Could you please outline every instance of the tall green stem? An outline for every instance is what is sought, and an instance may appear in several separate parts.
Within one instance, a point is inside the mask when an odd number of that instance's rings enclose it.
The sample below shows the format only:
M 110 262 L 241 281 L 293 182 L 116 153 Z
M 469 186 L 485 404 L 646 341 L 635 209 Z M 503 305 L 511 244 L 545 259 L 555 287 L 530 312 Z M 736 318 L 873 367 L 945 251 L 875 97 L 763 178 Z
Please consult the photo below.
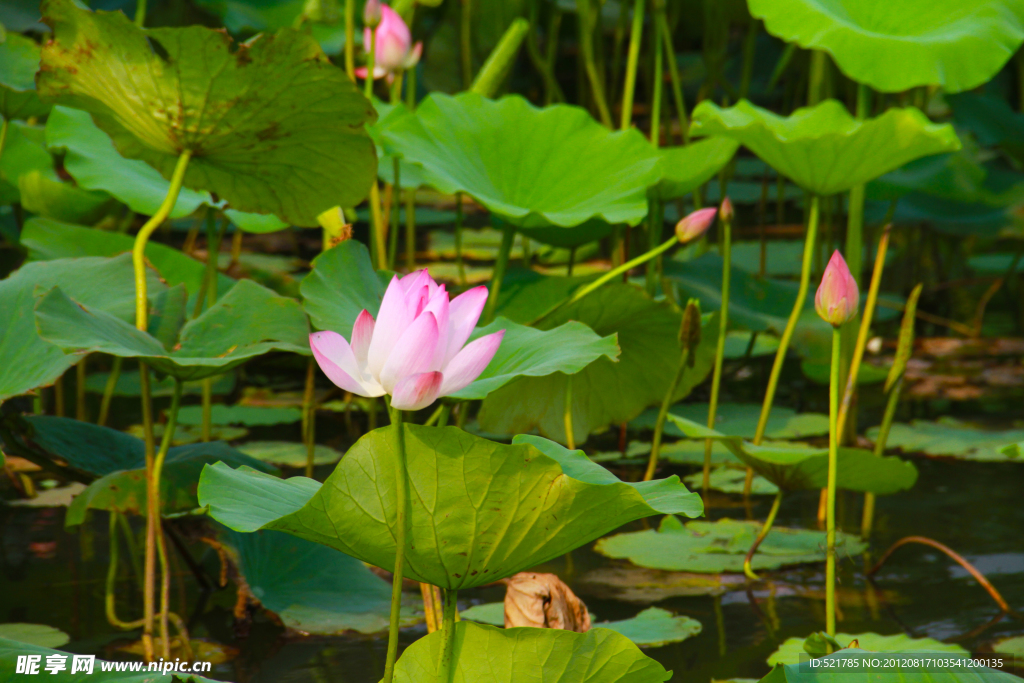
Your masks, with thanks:
M 826 632 L 833 637 L 836 632 L 836 611 L 835 594 L 836 572 L 836 552 L 835 503 L 838 447 L 839 435 L 837 430 L 840 373 L 841 333 L 840 328 L 833 328 L 829 404 L 830 435 L 829 442 L 829 459 L 827 479 L 826 525 Z
M 371 40 L 368 55 L 366 77 L 364 83 L 364 94 L 367 99 L 372 99 L 373 88 L 375 77 L 376 45 L 377 38 L 376 28 L 370 31 Z
M 411 188 L 406 191 L 405 203 L 406 219 L 406 258 L 405 258 L 407 270 L 411 273 L 416 267 L 416 188 Z
M 620 124 L 620 129 L 624 130 L 630 128 L 632 117 L 632 111 L 635 92 L 636 79 L 646 4 L 646 0 L 635 0 L 629 47 L 627 57 L 626 76 L 623 94 Z
M 601 122 L 610 129 L 613 125 L 610 111 L 607 103 L 603 84 L 598 72 L 594 57 L 593 38 L 596 24 L 594 20 L 591 0 L 576 0 L 577 11 L 579 17 L 580 49 L 584 62 L 585 71 L 590 85 L 593 97 Z
M 482 66 L 469 90 L 489 98 L 495 97 L 511 71 L 516 59 L 519 50 L 529 31 L 530 25 L 525 18 L 516 18 L 503 35 Z
M 311 357 L 307 364 L 307 372 L 304 392 L 303 407 L 303 440 L 306 446 L 307 456 L 305 468 L 305 475 L 308 479 L 313 477 L 315 450 L 315 427 L 316 413 L 315 390 L 315 360 Z
M 677 238 L 673 236 L 653 249 L 609 271 L 591 283 L 577 291 L 567 303 L 574 303 L 601 287 L 601 286 L 634 268 L 654 258 L 668 250 L 674 245 L 679 243 Z
M 147 0 L 136 0 L 136 10 L 134 18 L 134 23 L 137 27 L 142 28 L 144 27 L 147 8 Z
M 825 52 L 821 50 L 812 50 L 811 54 L 809 78 L 808 81 L 808 105 L 813 106 L 825 99 L 825 74 L 827 66 L 827 56 Z
M 888 437 L 895 415 L 904 381 L 904 377 L 900 376 L 890 390 L 883 418 L 875 443 L 874 454 L 879 457 L 884 455 Z M 872 532 L 875 504 L 875 494 L 866 492 L 864 503 L 861 534 L 866 540 Z
M 569 374 L 566 379 L 566 386 L 564 398 L 563 421 L 563 425 L 566 437 L 566 445 L 571 451 L 576 449 L 575 443 L 573 419 L 573 396 L 572 392 L 573 376 Z
M 132 622 L 125 622 L 116 615 L 116 581 L 119 556 L 119 549 L 117 527 L 120 513 L 112 510 L 109 514 L 109 553 L 108 568 L 105 586 L 105 611 L 108 622 L 113 626 L 125 630 L 129 630 L 137 628 L 143 625 L 144 619 L 140 619 Z
M 755 539 L 744 560 L 744 574 L 749 578 L 753 580 L 759 580 L 758 575 L 752 570 L 752 560 L 757 550 L 770 531 L 779 510 L 783 494 L 781 488 L 776 495 L 768 515 L 760 531 Z
M 438 667 L 437 683 L 450 683 L 454 677 L 456 666 L 454 651 L 457 608 L 457 590 L 444 589 L 442 632 L 443 641 L 440 659 Z
M 8 132 L 9 123 L 8 119 L 4 118 L 0 122 L 0 157 L 2 157 L 3 152 L 5 145 Z
M 393 168 L 394 182 L 391 189 L 390 216 L 389 240 L 388 249 L 388 264 L 390 270 L 395 270 L 397 255 L 397 250 L 400 221 L 401 192 L 399 159 L 396 155 L 393 159 Z M 408 247 L 406 255 L 408 257 Z
M 659 198 L 651 196 L 648 203 L 648 255 L 658 249 L 660 240 L 664 225 L 663 217 L 664 213 L 662 204 Z M 648 295 L 653 297 L 656 291 L 658 282 L 658 260 L 659 253 L 647 260 L 645 271 L 645 289 Z
M 76 419 L 80 421 L 87 421 L 86 390 L 86 366 L 88 357 L 86 354 L 76 365 Z
M 488 323 L 494 319 L 501 286 L 511 253 L 517 228 L 509 222 L 503 222 L 503 236 L 493 274 L 491 287 L 483 318 L 484 324 Z
M 344 58 L 345 69 L 348 76 L 353 82 L 355 79 L 355 0 L 345 0 L 344 21 L 345 19 L 345 35 Z
M 664 57 L 668 63 L 674 103 L 681 130 L 681 135 L 684 146 L 689 144 L 689 123 L 681 81 L 673 45 L 671 31 L 665 13 L 663 9 L 656 13 L 657 30 L 661 33 Z
M 106 383 L 101 401 L 99 416 L 96 423 L 101 426 L 105 426 L 108 419 L 110 406 L 113 394 L 116 388 L 121 371 L 123 361 L 123 357 L 114 357 L 111 370 Z
M 218 292 L 218 263 L 220 247 L 229 222 L 225 216 L 220 231 L 216 230 L 213 210 L 208 210 L 206 221 L 207 245 L 207 258 L 205 274 L 206 305 L 208 309 L 216 303 Z M 212 397 L 213 377 L 203 379 L 202 390 L 202 418 L 201 437 L 203 442 L 208 442 L 212 440 Z M 201 296 L 196 303 L 196 316 L 202 305 Z
M 731 218 L 720 221 L 723 268 L 721 290 L 721 298 L 719 327 L 707 425 L 709 429 L 714 429 L 719 398 L 723 367 L 725 343 L 727 335 L 731 266 Z M 706 507 L 710 482 L 710 471 L 713 442 L 707 438 L 705 445 L 702 484 L 702 491 Z
M 643 481 L 649 481 L 653 479 L 657 467 L 664 427 L 669 409 L 686 369 L 689 359 L 690 349 L 688 345 L 683 348 L 676 373 L 663 399 L 656 422 L 652 442 L 652 449 L 644 476 Z
M 403 568 L 406 543 L 407 521 L 409 502 L 405 436 L 404 429 L 404 416 L 402 411 L 389 407 L 394 435 L 397 466 L 396 477 L 396 505 L 395 560 L 393 573 L 388 645 L 383 683 L 392 683 L 394 676 L 394 668 L 397 657 L 399 634 Z
M 464 89 L 470 89 L 472 82 L 472 35 L 471 0 L 461 0 L 460 33 L 460 51 L 463 85 Z

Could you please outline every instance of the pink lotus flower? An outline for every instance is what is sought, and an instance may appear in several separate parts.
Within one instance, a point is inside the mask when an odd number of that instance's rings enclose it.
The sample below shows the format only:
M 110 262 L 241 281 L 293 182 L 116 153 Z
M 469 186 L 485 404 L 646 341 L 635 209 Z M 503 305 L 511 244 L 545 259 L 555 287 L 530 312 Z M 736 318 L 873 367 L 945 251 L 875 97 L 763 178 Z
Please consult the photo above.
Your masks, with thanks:
M 496 353 L 504 334 L 504 329 L 465 344 L 474 329 L 488 297 L 488 290 L 483 285 L 470 290 L 450 300 L 444 285 L 438 285 L 424 269 L 402 277 L 394 276 L 386 291 L 376 320 L 364 309 L 355 320 L 350 342 L 335 331 L 323 331 L 310 334 L 311 349 L 320 368 L 336 386 L 360 396 L 373 397 L 390 394 L 392 407 L 403 410 L 417 410 L 432 404 L 438 397 L 455 393 L 468 385 L 482 373 Z
M 825 270 L 822 280 L 815 297 L 815 306 L 817 314 L 835 327 L 839 326 L 853 319 L 857 314 L 859 302 L 859 290 L 857 284 L 840 252 L 835 250 Z
M 376 40 L 374 47 L 374 71 L 373 76 L 375 80 L 386 76 L 389 83 L 393 81 L 395 74 L 416 65 L 422 55 L 422 42 L 412 43 L 410 30 L 399 14 L 387 5 L 380 5 L 381 19 L 375 30 Z M 372 37 L 370 28 L 364 28 L 364 48 L 368 56 L 371 48 Z M 356 68 L 356 76 L 365 79 L 368 71 L 366 67 Z
M 709 228 L 713 222 L 718 209 L 714 207 L 710 207 L 692 212 L 680 220 L 677 224 L 675 228 L 676 235 L 679 242 L 684 243 L 694 240 L 704 234 Z

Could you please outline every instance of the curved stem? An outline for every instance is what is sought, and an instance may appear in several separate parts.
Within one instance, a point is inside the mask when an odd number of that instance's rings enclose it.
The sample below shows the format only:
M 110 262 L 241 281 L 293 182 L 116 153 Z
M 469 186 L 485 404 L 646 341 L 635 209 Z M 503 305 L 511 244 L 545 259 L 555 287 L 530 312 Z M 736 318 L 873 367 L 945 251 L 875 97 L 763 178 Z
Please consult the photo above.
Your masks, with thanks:
M 451 683 L 456 669 L 454 652 L 455 638 L 455 626 L 457 615 L 457 590 L 444 589 L 444 599 L 442 629 L 443 641 L 437 679 L 439 683 Z
M 107 620 L 112 626 L 125 630 L 135 629 L 143 625 L 145 619 L 141 619 L 131 622 L 123 622 L 116 614 L 115 588 L 119 554 L 119 545 L 117 539 L 117 526 L 120 513 L 112 510 L 109 514 L 109 561 L 105 587 L 105 609 Z
M 133 246 L 132 255 L 135 283 L 136 319 L 136 328 L 142 331 L 147 331 L 148 300 L 144 250 L 150 237 L 157 227 L 166 219 L 174 205 L 180 192 L 183 180 L 192 152 L 186 149 L 181 152 L 171 179 L 167 194 L 157 211 L 142 227 L 137 235 Z
M 396 480 L 396 504 L 395 561 L 393 570 L 391 606 L 388 643 L 383 683 L 392 683 L 398 648 L 402 591 L 402 577 L 406 540 L 408 505 L 408 482 L 403 411 L 389 407 L 394 433 L 397 465 Z
M 679 242 L 674 236 L 653 249 L 609 271 L 594 281 L 579 290 L 566 303 L 575 303 L 608 282 L 636 267 L 661 254 Z
M 511 253 L 514 242 L 516 227 L 506 221 L 503 226 L 503 236 L 493 274 L 489 296 L 482 319 L 482 325 L 491 322 L 494 318 L 501 286 Z
M 345 69 L 348 76 L 352 81 L 355 81 L 355 0 L 345 0 L 345 10 L 344 14 L 345 22 L 345 35 L 344 58 Z
M 896 550 L 905 545 L 912 543 L 922 544 L 936 549 L 947 555 L 973 576 L 1004 612 L 1014 613 L 1006 601 L 984 575 L 962 556 L 944 544 L 927 537 L 919 536 L 908 536 L 897 541 L 887 550 L 875 565 L 866 572 L 867 577 L 873 576 Z
M 689 144 L 689 122 L 685 104 L 685 100 L 673 45 L 671 31 L 664 10 L 655 13 L 657 25 L 656 29 L 662 33 L 662 45 L 665 58 L 668 62 L 673 98 L 680 125 L 683 145 Z
M 749 578 L 753 580 L 759 580 L 760 578 L 752 569 L 752 560 L 757 550 L 770 531 L 779 510 L 783 494 L 780 488 L 776 495 L 768 515 L 762 527 L 744 560 L 744 574 Z
M 170 578 L 163 535 L 160 525 L 161 515 L 160 489 L 162 469 L 176 429 L 177 416 L 182 392 L 182 381 L 175 378 L 172 400 L 160 447 L 153 463 L 149 478 L 150 485 L 147 500 L 147 555 L 145 585 L 152 587 L 155 583 L 155 567 L 149 556 L 151 548 L 155 548 L 160 560 L 162 581 L 161 588 L 160 625 L 163 654 L 165 659 L 169 658 L 168 619 L 169 603 L 169 584 Z
M 879 457 L 884 454 L 888 437 L 898 404 L 904 381 L 902 374 L 890 390 L 883 418 L 875 444 L 874 454 Z M 869 537 L 872 531 L 875 503 L 875 493 L 865 493 L 865 498 L 862 519 L 861 535 L 865 539 Z
M 729 299 L 731 271 L 731 219 L 720 222 L 721 230 L 723 271 L 722 275 L 719 332 L 717 341 L 707 427 L 714 430 L 719 397 L 724 357 L 725 342 L 727 335 Z M 705 445 L 702 484 L 702 490 L 706 506 L 708 497 L 711 459 L 713 443 L 711 439 L 707 439 Z
M 835 326 L 832 337 L 832 352 L 830 378 L 829 415 L 830 422 L 829 459 L 827 478 L 826 539 L 826 632 L 834 637 L 836 625 L 835 582 L 836 581 L 835 516 L 835 503 L 838 447 L 839 435 L 837 426 L 841 352 L 841 329 Z
M 155 467 L 155 453 L 150 382 L 148 366 L 140 360 L 139 367 L 141 402 L 145 453 L 147 504 L 146 531 L 143 589 L 143 603 L 144 619 L 142 639 L 145 661 L 153 661 L 154 654 L 152 637 L 155 611 L 154 595 L 155 589 L 155 565 L 156 559 L 155 530 L 151 527 L 154 517 L 151 513 L 151 504 L 155 499 L 152 486 Z
M 595 27 L 592 11 L 591 0 L 576 0 L 577 11 L 579 16 L 580 48 L 584 61 L 585 72 L 591 88 L 591 92 L 602 124 L 609 128 L 613 126 L 610 112 L 608 107 L 604 90 L 594 59 L 593 38 Z
M 688 364 L 690 348 L 686 346 L 682 351 L 678 367 L 675 375 L 662 402 L 656 422 L 652 442 L 652 449 L 643 480 L 648 481 L 653 479 L 657 466 L 665 421 L 674 396 Z
M 505 81 L 513 67 L 521 45 L 529 31 L 530 25 L 526 19 L 521 17 L 514 20 L 509 26 L 482 66 L 469 90 L 489 98 L 495 97 Z
M 630 41 L 627 58 L 626 77 L 623 94 L 620 124 L 620 129 L 624 130 L 629 128 L 631 123 L 637 71 L 646 4 L 646 0 L 635 0 L 630 36 Z

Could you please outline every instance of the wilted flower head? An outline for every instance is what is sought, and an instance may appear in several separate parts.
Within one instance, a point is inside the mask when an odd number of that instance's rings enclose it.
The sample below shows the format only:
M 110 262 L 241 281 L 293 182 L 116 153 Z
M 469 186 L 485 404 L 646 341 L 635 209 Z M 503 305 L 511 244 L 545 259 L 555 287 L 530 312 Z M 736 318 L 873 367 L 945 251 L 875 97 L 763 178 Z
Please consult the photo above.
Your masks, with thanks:
M 422 53 L 422 42 L 412 43 L 410 30 L 399 14 L 386 4 L 379 4 L 379 22 L 371 34 L 370 21 L 364 31 L 364 48 L 369 53 L 374 34 L 376 41 L 374 45 L 374 80 L 385 76 L 390 83 L 397 72 L 413 67 L 418 63 Z M 356 70 L 356 75 L 363 79 L 367 78 L 367 67 L 361 67 Z
M 504 330 L 487 335 L 466 344 L 477 323 L 488 296 L 487 288 L 482 286 L 469 290 L 450 301 L 444 285 L 437 284 L 424 269 L 402 277 L 394 276 L 385 292 L 376 321 L 366 309 L 360 313 L 354 324 L 350 342 L 333 330 L 310 334 L 310 343 L 316 362 L 334 384 L 345 390 L 361 396 L 374 397 L 390 393 L 392 407 L 403 410 L 415 410 L 428 406 L 437 398 L 459 391 L 478 377 L 492 360 L 503 338 Z
M 676 236 L 680 243 L 685 243 L 697 238 L 704 234 L 709 228 L 713 222 L 717 211 L 716 207 L 710 207 L 692 212 L 680 220 L 675 227 Z
M 826 268 L 815 297 L 815 306 L 817 314 L 836 328 L 852 319 L 857 315 L 859 300 L 859 290 L 857 284 L 840 252 L 835 250 Z

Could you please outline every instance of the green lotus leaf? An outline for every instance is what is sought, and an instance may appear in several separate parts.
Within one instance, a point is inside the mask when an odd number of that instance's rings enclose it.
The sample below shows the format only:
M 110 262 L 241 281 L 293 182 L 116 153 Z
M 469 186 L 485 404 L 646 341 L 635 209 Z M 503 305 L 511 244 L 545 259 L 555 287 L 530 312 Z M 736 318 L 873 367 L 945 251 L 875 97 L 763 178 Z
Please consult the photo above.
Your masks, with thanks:
M 663 519 L 658 529 L 623 533 L 600 539 L 594 547 L 597 552 L 612 558 L 627 559 L 637 565 L 654 569 L 712 574 L 727 572 L 743 573 L 744 558 L 762 527 L 761 522 L 736 520 L 725 518 L 715 522 L 693 521 L 683 524 L 673 515 Z M 753 557 L 752 567 L 756 571 L 825 561 L 825 532 L 773 526 Z M 843 556 L 861 553 L 868 545 L 854 535 L 837 532 L 836 547 Z
M 1021 136 L 1024 131 L 1024 116 L 1014 111 L 1005 100 L 989 95 L 965 92 L 949 97 L 947 101 L 952 109 L 956 123 L 972 132 L 980 144 L 988 146 L 998 146 L 1018 160 L 1024 157 L 1024 145 L 1021 141 Z
M 573 431 L 576 444 L 582 444 L 590 434 L 609 425 L 629 421 L 649 406 L 660 404 L 676 372 L 680 358 L 679 335 L 682 314 L 670 303 L 652 301 L 638 288 L 625 284 L 608 284 L 575 303 L 559 308 L 536 324 L 539 329 L 548 329 L 572 320 L 584 323 L 601 336 L 616 335 L 621 352 L 617 363 L 608 358 L 598 359 L 574 375 L 554 374 L 538 378 L 521 378 L 490 394 L 484 401 L 478 417 L 482 429 L 495 434 L 528 433 L 536 429 L 543 435 L 565 443 L 566 392 L 571 381 Z M 707 377 L 712 367 L 718 324 L 708 319 L 703 322 L 701 339 L 694 366 L 685 371 L 674 398 L 679 401 Z
M 888 448 L 896 448 L 907 453 L 921 453 L 931 456 L 943 456 L 966 460 L 1024 463 L 1024 456 L 1013 445 L 1003 448 L 1007 443 L 1024 441 L 1024 429 L 997 431 L 980 428 L 948 416 L 935 421 L 915 420 L 909 423 L 894 423 L 891 427 L 886 444 Z M 877 439 L 878 427 L 873 427 L 867 431 L 868 439 Z
M 480 399 L 520 377 L 537 377 L 559 373 L 576 373 L 603 356 L 612 361 L 618 356 L 618 349 L 614 336 L 596 334 L 581 322 L 567 321 L 555 328 L 533 329 L 500 317 L 486 326 L 478 327 L 471 336 L 471 340 L 504 329 L 505 336 L 490 364 L 479 377 L 451 397 L 464 400 Z M 335 331 L 350 339 L 352 326 L 360 311 L 366 309 L 376 318 L 385 288 L 383 274 L 373 270 L 366 247 L 355 240 L 348 240 L 323 253 L 313 261 L 314 269 L 302 282 L 301 289 L 305 308 L 316 328 Z
M 672 675 L 656 661 L 647 657 L 624 636 L 609 629 L 597 628 L 581 633 L 555 629 L 523 628 L 506 629 L 460 621 L 455 626 L 454 659 L 452 680 L 468 683 L 581 683 L 661 683 L 670 679 Z M 395 670 L 395 683 L 439 683 L 437 668 L 442 646 L 442 632 L 437 632 L 414 642 L 401 656 Z
M 70 637 L 65 633 L 55 628 L 40 624 L 8 623 L 0 625 L 0 639 L 16 641 L 42 647 L 51 648 L 59 647 L 70 641 Z
M 709 474 L 709 489 L 730 494 L 741 494 L 747 490 L 746 483 L 746 470 L 726 466 L 713 468 Z M 778 493 L 779 488 L 760 475 L 754 475 L 749 491 L 753 495 L 774 495 Z M 700 488 L 703 482 L 703 472 L 698 472 L 684 477 L 684 481 L 689 487 Z
M 170 351 L 155 336 L 136 330 L 132 325 L 101 310 L 94 310 L 71 299 L 58 287 L 40 296 L 36 308 L 37 323 L 42 336 L 67 351 L 77 353 L 98 351 L 117 356 L 143 360 L 158 372 L 184 380 L 194 380 L 221 374 L 253 357 L 277 350 L 310 355 L 307 321 L 297 301 L 277 295 L 250 280 L 241 280 L 223 297 L 197 317 L 186 322 L 177 335 L 177 342 Z
M 766 427 L 765 436 L 772 440 L 798 439 L 828 434 L 829 428 L 828 416 L 820 413 L 800 413 L 785 407 L 773 407 Z M 715 426 L 720 433 L 750 439 L 754 438 L 761 409 L 761 404 L 724 402 L 717 405 Z M 688 403 L 676 404 L 670 408 L 670 414 L 701 424 L 706 424 L 709 407 L 707 403 Z M 632 429 L 653 429 L 656 421 L 657 410 L 648 410 L 629 423 Z M 664 435 L 684 436 L 683 432 L 672 423 L 665 423 Z
M 297 468 L 305 468 L 308 457 L 308 450 L 306 445 L 300 442 L 274 441 L 250 441 L 238 446 L 238 450 L 258 460 L 276 465 Z M 314 451 L 314 465 L 337 463 L 341 459 L 342 453 L 326 445 L 316 444 Z
M 803 445 L 791 445 L 780 442 L 774 444 L 755 446 L 739 437 L 727 436 L 688 419 L 669 414 L 668 418 L 687 438 L 716 440 L 726 446 L 739 460 L 784 491 L 818 489 L 827 486 L 828 448 L 808 448 Z M 841 447 L 837 452 L 837 488 L 886 495 L 911 488 L 917 479 L 917 470 L 912 463 L 893 457 L 881 457 L 863 449 Z
M 142 30 L 118 12 L 95 12 L 77 7 L 73 0 L 46 0 L 41 7 L 44 21 L 53 28 L 54 36 L 43 48 L 38 88 L 42 99 L 88 111 L 125 157 L 144 160 L 169 179 L 183 150 L 193 154 L 184 177 L 185 187 L 213 192 L 238 211 L 272 213 L 294 225 L 315 226 L 317 215 L 336 205 L 354 205 L 364 198 L 376 172 L 376 156 L 363 124 L 372 121 L 376 113 L 344 72 L 331 64 L 311 36 L 287 28 L 236 46 L 225 33 L 198 26 Z
M 21 175 L 18 179 L 18 186 L 21 202 L 24 208 L 42 217 L 67 222 L 89 224 L 96 222 L 117 206 L 108 193 L 85 190 L 71 183 L 50 179 L 47 173 L 36 170 Z
M 33 39 L 8 30 L 0 38 L 0 116 L 7 120 L 45 116 L 51 108 L 40 101 L 36 92 L 35 75 L 40 65 L 40 47 Z
M 399 165 L 399 179 L 402 189 L 415 189 L 425 184 L 422 167 L 401 157 L 401 155 L 389 154 L 384 151 L 381 132 L 401 119 L 413 115 L 403 103 L 391 104 L 375 99 L 373 105 L 378 114 L 378 120 L 372 125 L 368 127 L 368 131 L 378 148 L 378 154 L 380 158 L 378 165 L 378 175 L 385 183 L 394 184 L 394 163 L 397 158 Z
M 8 121 L 7 136 L 0 158 L 0 203 L 12 203 L 20 201 L 19 181 L 22 176 L 34 172 L 39 172 L 55 182 L 60 181 L 54 169 L 54 161 L 44 146 L 43 128 L 18 121 Z
M 262 407 L 239 405 L 229 406 L 221 404 L 214 404 L 211 408 L 211 424 L 223 425 L 263 426 L 298 423 L 302 418 L 301 409 L 288 407 Z M 202 424 L 202 406 L 188 406 L 180 408 L 177 417 L 177 424 L 182 425 L 197 425 Z
M 706 138 L 685 146 L 663 148 L 659 150 L 661 173 L 661 178 L 654 189 L 655 194 L 663 200 L 669 200 L 681 197 L 696 189 L 713 177 L 732 159 L 739 145 L 737 141 L 727 136 Z
M 0 401 L 52 383 L 81 358 L 80 354 L 67 355 L 58 347 L 39 337 L 33 312 L 36 288 L 47 289 L 60 285 L 81 302 L 119 321 L 134 320 L 134 297 L 133 270 L 129 254 L 113 258 L 94 258 L 66 259 L 25 265 L 0 283 L 0 317 L 4 322 L 4 333 L 0 338 Z M 156 296 L 167 287 L 150 271 L 148 276 L 150 294 Z
M 531 325 L 541 319 L 563 303 L 581 286 L 593 280 L 594 276 L 564 276 L 544 275 L 530 268 L 512 267 L 505 273 L 497 304 L 498 315 L 523 324 Z
M 638 484 L 624 483 L 577 451 L 568 451 L 552 443 L 539 450 L 540 438 L 505 445 L 487 441 L 454 427 L 434 428 L 407 424 L 405 437 L 410 485 L 409 540 L 406 555 L 405 577 L 449 588 L 466 588 L 487 584 L 568 552 L 631 520 L 672 511 L 696 517 L 704 510 L 699 496 L 687 491 L 676 477 Z M 387 427 L 366 434 L 351 448 L 324 484 L 300 477 L 282 480 L 244 468 L 235 470 L 220 464 L 205 469 L 198 494 L 214 518 L 236 531 L 278 529 L 331 547 L 388 570 L 394 562 L 395 482 L 394 430 Z
M 401 117 L 380 132 L 387 150 L 423 167 L 424 181 L 444 193 L 464 192 L 496 214 L 520 228 L 574 227 L 596 217 L 607 223 L 639 223 L 647 213 L 646 189 L 657 181 L 659 158 L 644 137 L 634 130 L 613 133 L 593 120 L 584 109 L 564 104 L 538 109 L 519 96 L 507 96 L 495 102 L 469 92 L 454 97 L 435 93 L 418 106 L 414 116 Z M 577 236 L 577 244 L 591 241 L 586 233 Z
M 1014 637 L 1002 638 L 993 644 L 993 651 L 1003 654 L 1013 655 L 1019 658 L 1024 658 L 1024 636 L 1016 636 Z
M 864 658 L 874 659 L 879 656 L 874 652 L 852 648 L 838 651 L 825 658 L 834 660 L 857 659 L 856 663 L 839 665 L 834 668 L 824 666 L 812 668 L 803 663 L 776 666 L 768 675 L 761 679 L 761 683 L 869 683 L 938 683 L 942 681 L 955 681 L 959 683 L 1019 683 L 1021 679 L 1009 673 L 983 667 L 959 667 L 938 672 L 928 665 L 927 658 L 910 658 L 911 663 L 916 659 L 921 665 L 915 666 L 905 665 L 899 661 L 891 668 L 887 666 L 884 670 L 863 666 Z M 952 655 L 942 653 L 947 657 Z
M 182 425 L 178 424 L 171 439 L 171 446 L 181 446 L 198 443 L 204 440 L 203 431 L 201 425 Z M 236 427 L 221 425 L 212 425 L 210 429 L 210 439 L 229 442 L 245 438 L 248 434 L 248 429 L 241 427 Z M 137 424 L 128 426 L 125 432 L 140 439 L 145 438 L 145 429 L 143 424 Z M 162 438 L 165 432 L 165 424 L 158 423 L 153 426 L 154 438 L 158 441 Z
M 870 632 L 856 634 L 836 633 L 835 640 L 846 649 L 856 639 L 860 648 L 872 652 L 933 652 L 954 655 L 969 656 L 969 652 L 959 645 L 946 643 L 930 638 L 914 638 L 905 634 L 885 635 Z M 799 662 L 802 655 L 806 655 L 814 645 L 810 642 L 815 636 L 806 639 L 797 637 L 786 639 L 780 647 L 768 657 L 767 662 L 769 666 L 794 664 Z
M 955 0 L 910 0 L 894 4 L 879 0 L 859 0 L 855 3 L 845 3 L 838 0 L 748 0 L 752 16 L 763 20 L 769 33 L 805 48 L 823 50 L 832 56 L 840 70 L 849 77 L 884 92 L 901 92 L 917 86 L 940 85 L 947 93 L 973 89 L 993 78 L 1024 41 L 1024 9 L 1019 4 L 997 0 L 982 0 L 966 3 Z
M 25 222 L 20 241 L 22 246 L 28 249 L 30 261 L 45 261 L 75 257 L 105 256 L 111 257 L 132 252 L 134 240 L 130 235 L 67 224 L 49 219 L 32 218 Z M 147 244 L 145 251 L 146 258 L 157 270 L 169 286 L 184 284 L 191 297 L 196 296 L 205 277 L 205 264 L 186 255 L 177 249 L 152 241 Z M 218 273 L 218 294 L 223 295 L 233 287 L 236 281 L 230 277 Z M 133 280 L 129 272 L 128 285 Z
M 827 100 L 813 107 L 799 109 L 788 117 L 781 117 L 744 100 L 732 107 L 723 109 L 706 99 L 693 112 L 692 132 L 696 135 L 721 135 L 733 137 L 782 174 L 808 191 L 822 195 L 836 194 L 872 180 L 917 158 L 960 149 L 960 142 L 950 124 L 933 124 L 916 108 L 891 108 L 875 119 L 855 120 L 837 100 Z
M 386 631 L 389 625 L 391 584 L 377 576 L 360 561 L 328 547 L 281 532 L 268 530 L 251 533 L 239 533 L 226 529 L 220 536 L 221 540 L 233 550 L 238 569 L 252 594 L 265 609 L 275 613 L 286 627 L 308 634 L 321 635 L 338 635 L 352 631 L 368 634 Z M 422 602 L 410 597 L 403 606 L 401 624 L 408 627 L 422 622 Z M 419 601 L 419 610 L 414 609 Z
M 650 607 L 631 618 L 613 622 L 594 622 L 592 627 L 607 629 L 620 633 L 640 647 L 657 647 L 685 640 L 700 633 L 702 629 L 700 622 L 687 616 L 677 616 L 666 610 L 654 607 Z M 459 613 L 460 618 L 500 627 L 504 626 L 504 602 L 476 605 Z M 592 623 L 595 616 L 591 613 Z
M 308 29 L 327 55 L 338 55 L 344 47 L 345 37 L 344 21 L 337 14 L 337 3 L 327 2 L 317 2 L 311 3 L 306 0 L 197 0 L 196 4 L 220 17 L 225 27 L 233 34 L 246 34 L 273 31 L 283 27 L 293 27 L 300 18 L 304 17 L 303 27 Z M 361 32 L 356 32 L 356 44 L 361 46 Z M 306 10 L 316 8 L 311 12 Z
M 136 397 L 141 396 L 141 386 L 139 372 L 135 370 L 124 369 L 118 376 L 112 394 L 119 397 L 124 396 Z M 236 377 L 234 373 L 227 373 L 213 378 L 211 390 L 214 396 L 224 396 L 233 392 L 236 384 Z M 162 378 L 150 377 L 150 392 L 152 397 L 169 397 L 173 395 L 174 387 L 174 378 L 166 377 Z M 107 372 L 89 373 L 86 382 L 86 390 L 91 393 L 103 394 L 111 374 Z M 203 390 L 203 381 L 184 383 L 182 389 L 183 396 L 200 395 Z

